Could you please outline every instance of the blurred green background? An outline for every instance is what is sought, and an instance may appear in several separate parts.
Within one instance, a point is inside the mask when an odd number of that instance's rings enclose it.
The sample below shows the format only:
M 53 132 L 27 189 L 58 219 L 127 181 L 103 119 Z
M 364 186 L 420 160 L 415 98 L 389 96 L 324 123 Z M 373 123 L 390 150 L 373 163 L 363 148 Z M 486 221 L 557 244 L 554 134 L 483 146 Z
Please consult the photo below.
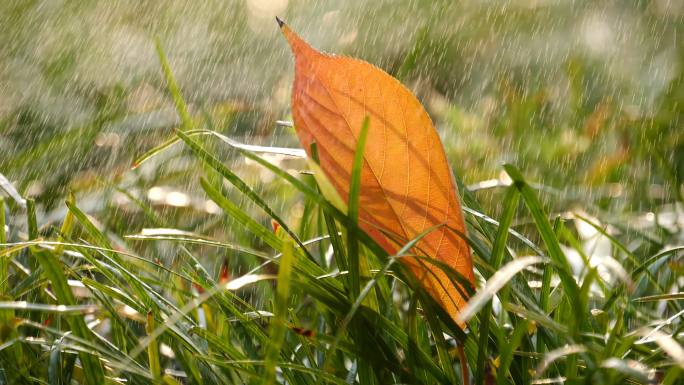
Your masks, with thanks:
M 26 196 L 36 197 L 44 221 L 61 218 L 66 190 L 74 190 L 87 210 L 130 209 L 130 197 L 149 200 L 185 229 L 195 214 L 216 211 L 197 191 L 197 163 L 177 146 L 133 171 L 130 166 L 136 157 L 171 137 L 178 120 L 164 85 L 154 47 L 154 38 L 160 40 L 191 109 L 200 124 L 244 142 L 269 145 L 297 146 L 292 129 L 275 125 L 276 120 L 289 120 L 289 95 L 293 72 L 292 58 L 272 16 L 281 15 L 300 34 L 321 50 L 363 58 L 399 78 L 422 99 L 442 136 L 454 171 L 497 212 L 497 195 L 490 187 L 506 182 L 499 165 L 503 162 L 514 162 L 531 178 L 561 198 L 558 211 L 574 203 L 595 213 L 605 211 L 618 221 L 622 214 L 648 221 L 661 210 L 674 217 L 669 230 L 679 234 L 681 219 L 682 183 L 684 176 L 684 87 L 683 0 L 577 2 L 556 0 L 487 1 L 313 1 L 283 0 L 209 1 L 138 1 L 2 0 L 0 8 L 0 171 Z M 233 159 L 233 166 L 297 219 L 298 205 L 291 205 L 291 194 L 242 159 Z M 304 164 L 276 158 L 298 171 Z M 228 162 L 235 155 L 217 144 Z

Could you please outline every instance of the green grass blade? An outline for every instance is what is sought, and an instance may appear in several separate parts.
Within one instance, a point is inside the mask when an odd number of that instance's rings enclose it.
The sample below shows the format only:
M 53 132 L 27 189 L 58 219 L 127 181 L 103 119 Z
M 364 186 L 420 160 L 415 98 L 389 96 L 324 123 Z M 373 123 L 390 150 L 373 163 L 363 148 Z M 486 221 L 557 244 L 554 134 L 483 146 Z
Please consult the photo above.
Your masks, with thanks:
M 678 292 L 676 293 L 666 294 L 646 296 L 633 299 L 633 301 L 638 302 L 648 302 L 659 301 L 684 300 L 684 292 Z
M 181 120 L 181 129 L 184 131 L 190 130 L 193 125 L 192 119 L 190 115 L 186 104 L 183 98 L 179 87 L 170 67 L 169 63 L 159 39 L 155 39 L 155 46 L 165 80 L 166 80 L 168 89 L 180 118 Z
M 269 342 L 264 360 L 264 372 L 261 384 L 268 385 L 275 384 L 276 368 L 287 329 L 287 319 L 290 288 L 290 277 L 294 260 L 294 254 L 292 250 L 292 245 L 289 241 L 285 241 L 279 267 L 277 282 L 276 294 L 274 304 L 274 317 L 270 322 Z
M 343 212 L 329 201 L 317 191 L 305 183 L 290 174 L 253 153 L 237 147 L 234 148 L 246 157 L 258 163 L 282 179 L 288 182 L 299 191 L 303 193 L 322 208 L 324 212 L 329 214 L 341 224 L 349 224 L 348 218 L 347 214 Z M 358 228 L 356 235 L 361 242 L 377 256 L 387 256 L 386 251 L 381 247 L 369 236 Z
M 356 297 L 354 302 L 342 321 L 336 335 L 335 339 L 328 352 L 328 357 L 332 357 L 347 327 L 358 310 L 361 306 L 365 298 L 370 292 L 373 287 L 386 275 L 390 267 L 399 259 L 407 255 L 412 248 L 423 238 L 430 233 L 442 227 L 438 225 L 428 229 L 406 244 L 393 256 L 390 259 L 380 271 L 376 273 L 374 277 L 366 284 L 362 292 Z
M 31 252 L 37 259 L 39 264 L 43 269 L 43 273 L 50 282 L 52 289 L 60 304 L 70 306 L 76 305 L 77 303 L 69 286 L 60 261 L 52 254 L 46 251 L 35 248 Z M 83 351 L 79 356 L 84 372 L 87 384 L 98 385 L 104 383 L 104 371 L 102 366 L 97 357 Z M 76 336 L 95 343 L 95 339 L 91 332 L 88 328 L 82 316 L 72 316 L 67 319 L 72 331 Z
M 358 297 L 360 290 L 360 272 L 359 249 L 356 234 L 356 229 L 358 224 L 359 204 L 359 199 L 361 183 L 361 175 L 364 163 L 364 153 L 370 122 L 367 116 L 363 122 L 357 143 L 356 151 L 354 157 L 352 167 L 348 201 L 348 216 L 351 223 L 348 227 L 348 238 L 347 242 L 349 263 L 349 274 L 350 294 L 353 301 Z
M 359 203 L 359 199 L 361 183 L 361 176 L 365 160 L 364 155 L 365 148 L 369 129 L 370 121 L 368 117 L 365 117 L 358 138 L 352 166 L 348 202 L 348 214 L 351 220 L 358 224 Z
M 160 359 L 159 346 L 156 338 L 151 335 L 156 328 L 154 316 L 154 312 L 147 312 L 146 319 L 145 330 L 148 336 L 150 336 L 150 341 L 147 347 L 149 367 L 150 373 L 153 379 L 157 381 L 161 380 L 162 374 Z
M 499 366 L 497 369 L 496 381 L 497 385 L 505 385 L 509 383 L 506 378 L 512 361 L 514 357 L 514 351 L 518 349 L 524 337 L 527 333 L 529 324 L 526 320 L 520 320 L 515 327 L 510 337 L 505 340 L 499 340 L 500 354 Z
M 131 168 L 136 169 L 145 162 L 166 150 L 182 140 L 176 135 L 160 144 L 147 151 L 141 155 L 136 158 L 133 162 Z M 203 130 L 186 130 L 185 133 L 189 136 L 204 134 L 204 135 L 208 134 Z
M 669 249 L 658 253 L 650 257 L 635 269 L 632 271 L 631 275 L 634 281 L 637 281 L 640 277 L 640 275 L 646 271 L 651 265 L 658 261 L 667 257 L 671 257 L 676 256 L 679 252 L 684 251 L 684 246 L 677 246 Z
M 177 130 L 177 134 L 194 153 L 199 158 L 210 166 L 235 186 L 239 190 L 279 224 L 287 234 L 291 236 L 294 241 L 300 246 L 302 251 L 312 260 L 315 260 L 308 253 L 296 234 L 288 226 L 269 206 L 259 195 L 240 178 L 215 157 L 209 153 L 206 149 L 183 132 Z
M 519 201 L 519 192 L 513 187 L 509 187 L 504 198 L 503 203 L 504 210 L 497 231 L 492 251 L 491 266 L 496 272 L 503 260 L 510 227 Z M 479 331 L 480 335 L 478 349 L 477 363 L 475 377 L 475 384 L 482 384 L 484 380 L 485 359 L 489 342 L 489 322 L 490 324 L 492 306 L 490 301 L 479 315 L 480 321 Z
M 557 267 L 556 271 L 560 278 L 567 298 L 574 305 L 576 309 L 581 308 L 579 302 L 580 291 L 578 286 L 571 273 L 571 269 L 567 260 L 560 246 L 558 239 L 553 230 L 546 214 L 534 191 L 528 185 L 518 170 L 510 164 L 505 164 L 504 168 L 520 192 L 523 199 L 534 220 L 541 237 L 546 245 L 549 256 Z M 576 322 L 581 322 L 579 313 L 572 318 Z
M 326 303 L 333 307 L 339 306 L 342 294 L 341 288 L 338 281 L 334 281 L 317 279 L 316 277 L 327 273 L 305 256 L 298 247 L 293 252 L 298 255 L 297 262 L 295 268 L 299 274 L 293 278 L 294 282 L 299 282 L 295 278 L 302 279 L 301 284 L 305 287 L 307 292 L 312 295 L 320 295 L 326 298 Z M 202 179 L 201 184 L 209 197 L 228 214 L 271 247 L 278 251 L 282 252 L 283 248 L 283 241 L 272 232 L 255 221 L 238 207 L 210 185 L 206 180 Z
M 9 275 L 9 259 L 3 256 L 0 256 L 0 296 L 4 298 L 7 291 Z M 5 208 L 4 199 L 0 196 L 0 245 L 7 243 L 6 232 L 6 225 Z M 0 250 L 4 249 L 4 246 L 0 246 Z

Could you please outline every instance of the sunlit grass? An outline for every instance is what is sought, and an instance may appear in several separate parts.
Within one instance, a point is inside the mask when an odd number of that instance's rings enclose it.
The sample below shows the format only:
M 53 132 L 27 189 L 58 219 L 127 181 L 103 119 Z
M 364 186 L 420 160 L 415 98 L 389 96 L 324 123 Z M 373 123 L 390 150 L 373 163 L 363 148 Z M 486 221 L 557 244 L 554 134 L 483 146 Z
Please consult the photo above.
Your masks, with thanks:
M 221 139 L 221 134 L 212 130 L 211 119 L 191 116 L 159 44 L 163 73 L 181 120 L 181 127 L 139 153 L 136 170 L 115 178 L 83 177 L 77 196 L 66 197 L 58 188 L 39 205 L 3 184 L 9 198 L 0 201 L 0 226 L 9 225 L 9 233 L 0 232 L 0 324 L 0 378 L 6 383 L 102 383 L 103 376 L 111 383 L 264 383 L 314 384 L 461 383 L 464 377 L 457 347 L 464 347 L 470 377 L 475 384 L 584 383 L 598 384 L 649 383 L 683 384 L 684 354 L 682 347 L 682 267 L 681 176 L 671 161 L 667 143 L 657 147 L 650 140 L 635 149 L 638 159 L 655 161 L 634 166 L 663 176 L 658 185 L 667 192 L 655 198 L 629 182 L 626 162 L 607 167 L 604 177 L 633 194 L 620 201 L 593 196 L 591 187 L 572 192 L 577 175 L 561 175 L 534 163 L 535 174 L 548 173 L 550 182 L 567 179 L 567 186 L 529 182 L 526 169 L 507 164 L 497 169 L 498 181 L 469 189 L 459 181 L 479 285 L 462 317 L 469 327 L 462 331 L 415 281 L 400 262 L 415 239 L 396 255 L 389 255 L 357 227 L 353 195 L 348 214 L 325 196 L 305 163 L 280 148 L 248 147 Z M 39 162 L 57 162 L 65 155 L 51 152 L 49 139 L 6 160 L 8 168 L 27 167 L 27 177 L 39 177 Z M 70 134 L 50 139 L 74 144 L 73 151 L 92 146 L 92 139 L 112 117 L 106 116 L 86 127 L 84 138 Z M 183 181 L 176 192 L 185 198 L 157 203 L 146 192 L 175 179 Z M 645 135 L 677 134 L 668 119 L 653 118 Z M 534 102 L 512 99 L 513 122 L 535 112 Z M 678 97 L 674 88 L 663 99 L 662 117 L 673 114 L 670 100 Z M 265 152 L 282 154 L 277 165 L 261 155 Z M 453 281 L 461 277 L 440 265 Z M 253 163 L 246 173 L 242 160 Z

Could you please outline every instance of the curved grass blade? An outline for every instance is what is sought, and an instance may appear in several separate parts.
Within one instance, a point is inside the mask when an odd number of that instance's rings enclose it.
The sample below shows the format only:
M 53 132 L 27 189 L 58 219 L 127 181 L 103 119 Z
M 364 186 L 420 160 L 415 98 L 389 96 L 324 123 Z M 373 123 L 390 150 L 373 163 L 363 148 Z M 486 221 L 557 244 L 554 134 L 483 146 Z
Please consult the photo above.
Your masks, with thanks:
M 545 355 L 543 361 L 536 368 L 535 375 L 538 379 L 546 370 L 552 363 L 561 358 L 576 354 L 583 353 L 587 351 L 586 347 L 582 345 L 566 345 L 566 346 L 553 350 L 549 352 Z
M 650 330 L 648 329 L 644 329 L 639 333 L 644 339 L 648 339 L 655 342 L 661 349 L 671 357 L 675 364 L 684 370 L 684 349 L 672 336 L 655 329 Z
M 516 238 L 525 245 L 535 252 L 541 256 L 547 256 L 541 248 L 540 248 L 532 241 L 512 228 L 509 228 L 509 233 Z M 494 219 L 480 212 L 468 207 L 463 207 L 464 212 L 472 215 L 475 217 L 495 226 L 500 226 L 500 223 Z
M 164 151 L 180 141 L 180 138 L 175 135 L 169 139 L 168 139 L 161 144 L 149 150 L 138 157 L 134 160 L 131 166 L 132 169 L 136 169 L 145 162 L 150 159 Z M 204 130 L 187 130 L 186 134 L 190 136 L 205 134 Z
M 297 158 L 306 159 L 306 153 L 303 149 L 293 148 L 263 146 L 244 144 L 219 133 L 215 131 L 199 129 L 184 131 L 187 136 L 208 135 L 212 135 L 217 137 L 231 146 L 236 148 L 240 148 L 246 151 L 258 153 L 274 154 Z M 176 135 L 161 144 L 149 150 L 138 157 L 134 161 L 132 166 L 133 170 L 145 162 L 182 140 Z
M 642 302 L 663 301 L 680 300 L 684 299 L 684 292 L 680 292 L 676 293 L 646 296 L 633 299 L 633 301 L 638 302 Z
M 198 143 L 181 131 L 177 130 L 176 133 L 195 154 L 199 158 L 218 172 L 239 190 L 279 224 L 283 229 L 298 245 L 311 261 L 316 261 L 308 252 L 295 233 L 289 227 L 268 205 L 259 195 L 240 178 L 206 150 Z
M 670 249 L 660 252 L 650 257 L 635 269 L 631 273 L 632 278 L 636 281 L 641 273 L 648 269 L 649 266 L 663 258 L 668 257 L 676 256 L 680 251 L 684 251 L 684 246 L 680 246 L 678 247 L 674 247 Z
M 310 199 L 321 207 L 325 212 L 330 214 L 333 218 L 343 224 L 348 224 L 348 216 L 313 188 L 290 174 L 255 154 L 251 152 L 236 148 L 242 155 L 258 163 L 282 179 L 289 183 L 298 190 L 303 193 Z M 358 228 L 357 236 L 361 242 L 373 252 L 377 256 L 381 258 L 386 258 L 388 253 L 363 231 Z
M 229 249 L 261 258 L 269 258 L 269 256 L 263 252 L 242 246 L 223 242 L 189 232 L 173 229 L 161 229 L 144 229 L 138 234 L 134 234 L 123 236 L 127 239 L 153 241 L 169 241 L 212 246 Z
M 170 67 L 168 60 L 165 54 L 159 38 L 155 38 L 155 46 L 165 80 L 175 106 L 181 121 L 181 129 L 187 131 L 191 129 L 193 124 L 191 117 L 186 104 L 183 98 L 178 85 Z
M 27 205 L 26 201 L 12 184 L 1 172 L 0 175 L 0 189 L 6 192 L 21 208 L 26 209 Z
M 70 315 L 94 313 L 101 309 L 96 305 L 53 305 L 47 304 L 31 303 L 24 301 L 4 301 L 0 303 L 0 309 L 4 310 L 7 309 L 20 310 L 37 311 L 45 313 L 52 313 Z
M 543 263 L 548 262 L 545 258 L 533 256 L 516 258 L 497 271 L 487 282 L 483 288 L 477 291 L 458 315 L 460 322 L 467 323 L 504 285 L 509 282 L 512 277 L 524 269 L 534 264 Z
M 504 169 L 514 182 L 514 186 L 519 190 L 524 201 L 534 220 L 541 237 L 547 248 L 549 256 L 557 267 L 556 271 L 561 280 L 566 296 L 573 306 L 578 309 L 581 308 L 580 299 L 580 290 L 577 283 L 572 276 L 570 267 L 567 259 L 560 246 L 558 239 L 553 230 L 546 214 L 534 191 L 528 185 L 518 170 L 510 164 L 505 164 Z M 577 318 L 573 318 L 576 328 L 582 321 Z

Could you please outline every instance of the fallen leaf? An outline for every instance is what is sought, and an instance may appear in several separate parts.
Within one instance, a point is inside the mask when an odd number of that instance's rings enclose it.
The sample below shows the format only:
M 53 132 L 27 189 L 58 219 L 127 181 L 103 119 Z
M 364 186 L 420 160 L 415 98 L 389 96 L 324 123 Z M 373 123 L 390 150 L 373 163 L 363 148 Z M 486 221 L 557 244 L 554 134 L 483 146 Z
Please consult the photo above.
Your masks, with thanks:
M 357 141 L 365 118 L 370 117 L 361 180 L 359 220 L 361 227 L 389 253 L 394 254 L 404 244 L 433 226 L 442 225 L 422 239 L 413 250 L 414 254 L 436 259 L 452 268 L 472 283 L 474 279 L 471 256 L 467 243 L 451 229 L 466 234 L 456 186 L 441 141 L 427 113 L 415 96 L 397 80 L 385 72 L 366 62 L 348 57 L 325 54 L 312 48 L 279 19 L 278 21 L 295 57 L 295 76 L 292 95 L 292 110 L 296 132 L 304 148 L 309 152 L 312 143 L 316 142 L 321 168 L 345 202 L 349 194 L 352 164 Z M 455 319 L 466 301 L 440 268 L 415 258 L 405 258 L 415 276 L 431 295 Z

